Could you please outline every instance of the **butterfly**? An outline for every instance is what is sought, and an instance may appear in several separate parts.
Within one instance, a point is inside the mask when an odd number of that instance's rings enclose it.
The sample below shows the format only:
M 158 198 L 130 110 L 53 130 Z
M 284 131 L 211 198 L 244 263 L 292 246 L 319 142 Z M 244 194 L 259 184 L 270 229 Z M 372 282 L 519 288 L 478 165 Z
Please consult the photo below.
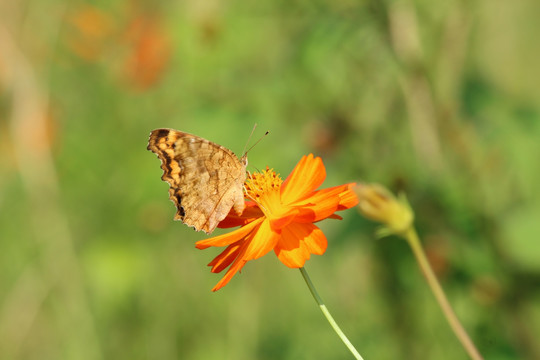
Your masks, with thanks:
M 247 155 L 243 155 L 240 159 L 230 150 L 203 138 L 187 133 L 172 129 L 156 129 L 151 132 L 147 149 L 155 153 L 161 161 L 161 167 L 164 172 L 161 179 L 170 185 L 169 196 L 177 208 L 174 218 L 195 229 L 210 234 L 232 209 L 240 216 L 245 206 L 243 188 L 246 177 Z

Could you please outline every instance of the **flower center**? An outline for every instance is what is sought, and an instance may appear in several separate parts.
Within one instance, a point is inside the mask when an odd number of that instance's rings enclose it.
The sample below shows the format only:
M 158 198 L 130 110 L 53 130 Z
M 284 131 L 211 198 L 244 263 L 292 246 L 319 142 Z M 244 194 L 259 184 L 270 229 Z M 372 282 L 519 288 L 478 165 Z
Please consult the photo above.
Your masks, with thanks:
M 267 167 L 263 172 L 250 174 L 245 183 L 245 191 L 246 197 L 256 202 L 267 217 L 281 207 L 280 195 L 282 180 L 279 175 L 274 172 L 274 170 Z

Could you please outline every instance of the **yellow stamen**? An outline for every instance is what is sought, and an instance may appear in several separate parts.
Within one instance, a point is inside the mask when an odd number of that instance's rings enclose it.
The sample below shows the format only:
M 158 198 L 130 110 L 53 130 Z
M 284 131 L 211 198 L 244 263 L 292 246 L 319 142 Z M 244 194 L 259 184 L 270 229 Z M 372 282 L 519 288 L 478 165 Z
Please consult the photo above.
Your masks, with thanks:
M 280 195 L 281 185 L 283 181 L 278 174 L 275 173 L 274 170 L 267 167 L 267 169 L 259 173 L 254 173 L 245 181 L 245 189 L 246 197 L 256 202 L 267 216 L 274 210 L 281 206 Z

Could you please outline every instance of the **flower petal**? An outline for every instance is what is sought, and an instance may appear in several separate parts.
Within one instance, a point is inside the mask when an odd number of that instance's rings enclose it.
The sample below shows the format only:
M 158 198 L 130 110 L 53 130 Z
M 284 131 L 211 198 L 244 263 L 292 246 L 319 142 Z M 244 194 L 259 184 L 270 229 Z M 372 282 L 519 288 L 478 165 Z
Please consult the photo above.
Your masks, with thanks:
M 231 209 L 227 217 L 218 224 L 218 228 L 228 228 L 246 225 L 248 223 L 259 217 L 264 216 L 263 212 L 261 210 L 256 203 L 249 201 L 244 202 L 246 206 L 241 216 L 237 215 L 233 208 Z
M 238 271 L 240 271 L 247 261 L 244 260 L 242 255 L 245 251 L 246 243 L 244 243 L 238 250 L 236 257 L 236 259 L 223 277 L 215 286 L 211 291 L 216 291 L 220 289 L 227 284 Z
M 292 223 L 283 229 L 280 239 L 274 249 L 276 254 L 282 263 L 291 268 L 298 268 L 304 266 L 305 261 L 309 259 L 311 253 L 319 255 L 323 254 L 327 247 L 327 241 L 325 236 L 321 230 L 316 226 L 310 223 L 304 224 L 296 223 Z
M 196 242 L 196 248 L 201 249 L 205 249 L 209 247 L 214 246 L 218 247 L 227 246 L 241 239 L 246 236 L 258 226 L 262 223 L 265 218 L 259 218 L 232 232 L 228 233 L 218 236 Z
M 231 264 L 231 266 L 224 276 L 212 290 L 215 291 L 226 285 L 232 278 L 248 261 L 256 259 L 263 256 L 273 249 L 279 238 L 280 234 L 273 231 L 270 226 L 270 222 L 267 220 L 262 222 L 256 231 L 251 231 L 245 238 L 230 245 L 208 265 L 212 267 L 212 272 L 216 273 L 221 271 Z
M 267 220 L 262 222 L 261 226 L 257 230 L 257 231 L 250 242 L 243 257 L 247 261 L 253 260 L 263 256 L 273 249 L 278 241 L 280 237 L 280 233 L 273 230 L 270 225 L 270 221 Z
M 299 207 L 299 214 L 294 220 L 294 221 L 306 223 L 319 221 L 329 217 L 337 211 L 344 210 L 356 205 L 358 202 L 355 192 L 351 190 L 352 183 L 316 191 L 310 196 L 293 205 Z
M 241 249 L 242 241 L 238 241 L 230 245 L 221 253 L 208 264 L 208 266 L 212 266 L 211 272 L 218 273 L 222 271 L 226 268 L 237 258 L 239 253 Z
M 348 191 L 346 191 L 340 194 L 340 202 L 338 210 L 343 210 L 351 208 L 357 205 L 358 205 L 359 201 L 358 197 L 354 189 L 356 187 L 356 183 L 350 183 L 345 185 L 349 186 L 348 187 Z
M 320 157 L 314 157 L 312 153 L 307 156 L 303 156 L 291 173 L 283 183 L 281 190 L 281 199 L 283 204 L 289 204 L 305 197 L 321 185 L 326 177 L 326 173 L 324 165 Z
M 293 221 L 299 213 L 299 209 L 295 208 L 283 208 L 284 211 L 277 216 L 275 214 L 271 214 L 273 215 L 270 219 L 270 224 L 273 230 L 279 231 Z

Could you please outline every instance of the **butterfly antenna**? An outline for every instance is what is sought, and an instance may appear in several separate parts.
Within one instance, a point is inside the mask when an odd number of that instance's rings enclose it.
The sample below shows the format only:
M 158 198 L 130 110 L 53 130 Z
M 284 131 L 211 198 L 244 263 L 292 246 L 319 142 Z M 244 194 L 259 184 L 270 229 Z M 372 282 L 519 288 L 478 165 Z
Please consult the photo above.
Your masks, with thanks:
M 242 153 L 244 157 L 247 153 L 247 151 L 245 151 L 247 147 L 249 142 L 252 137 L 257 126 L 257 124 L 255 123 L 249 136 L 246 142 Z
M 266 131 L 264 135 L 255 142 L 248 150 L 243 153 L 243 157 L 244 156 L 260 142 L 265 136 L 269 134 L 269 131 Z M 255 130 L 255 127 L 254 128 Z M 253 134 L 253 131 L 252 132 Z M 251 138 L 251 135 L 250 136 Z

